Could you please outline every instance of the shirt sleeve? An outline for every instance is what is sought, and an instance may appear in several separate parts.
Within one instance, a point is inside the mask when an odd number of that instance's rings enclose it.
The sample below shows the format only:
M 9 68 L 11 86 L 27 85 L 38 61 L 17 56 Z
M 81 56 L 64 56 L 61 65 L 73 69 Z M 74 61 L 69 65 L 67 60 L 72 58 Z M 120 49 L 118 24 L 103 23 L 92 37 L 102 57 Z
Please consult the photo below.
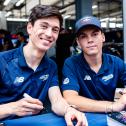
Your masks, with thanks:
M 59 86 L 58 76 L 58 72 L 57 67 L 55 63 L 54 62 L 51 66 L 51 71 L 50 71 L 52 75 L 50 82 L 51 80 L 50 84 L 50 87 L 55 86 Z
M 64 64 L 63 71 L 62 70 L 63 78 L 61 89 L 64 90 L 74 90 L 78 92 L 79 92 L 80 87 L 78 83 L 78 80 L 76 74 L 76 69 L 73 62 L 68 60 L 66 60 Z
M 120 72 L 119 76 L 119 80 L 126 88 L 126 63 L 125 62 L 121 60 L 119 64 L 119 70 Z

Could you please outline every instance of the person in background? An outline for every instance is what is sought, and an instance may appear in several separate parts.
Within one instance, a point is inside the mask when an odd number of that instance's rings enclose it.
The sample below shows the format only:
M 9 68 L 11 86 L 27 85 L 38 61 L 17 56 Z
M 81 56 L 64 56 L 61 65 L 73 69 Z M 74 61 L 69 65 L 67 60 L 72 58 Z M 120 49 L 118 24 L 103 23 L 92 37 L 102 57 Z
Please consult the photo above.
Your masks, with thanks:
M 22 43 L 27 43 L 26 39 L 23 32 L 19 32 L 15 35 L 17 35 L 17 39 L 19 40 L 17 40 L 15 48 L 19 47 Z
M 6 30 L 2 29 L 0 29 L 0 51 L 3 51 L 4 37 L 5 37 Z
M 11 35 L 9 31 L 6 31 L 5 35 L 3 39 L 3 50 L 1 51 L 5 51 L 13 49 L 14 47 L 11 40 Z
M 0 87 L 0 118 L 3 119 L 16 116 L 21 117 L 23 116 L 39 114 L 45 106 L 43 105 L 46 99 L 47 94 L 51 103 L 52 111 L 58 115 L 64 116 L 68 126 L 73 126 L 72 121 L 76 118 L 77 122 L 76 126 L 87 126 L 87 121 L 85 116 L 83 112 L 78 111 L 69 104 L 66 101 L 62 96 L 58 85 L 57 68 L 55 62 L 48 58 L 45 54 L 48 49 L 55 43 L 58 37 L 62 23 L 62 17 L 58 9 L 52 6 L 40 5 L 36 5 L 31 11 L 29 18 L 29 21 L 27 25 L 27 31 L 29 35 L 29 41 L 27 44 L 23 44 L 18 48 L 6 52 L 0 53 Z M 28 94 L 27 97 L 23 97 L 24 94 Z
M 0 51 L 6 51 L 12 49 L 13 49 L 13 45 L 11 39 L 11 35 L 9 31 L 2 29 L 0 31 Z
M 118 101 L 114 102 L 114 96 L 117 85 L 118 82 L 122 82 L 125 86 L 126 84 L 126 65 L 123 60 L 118 57 L 108 54 L 102 53 L 102 48 L 105 41 L 105 37 L 102 29 L 100 21 L 95 17 L 91 16 L 84 16 L 76 22 L 75 28 L 76 30 L 76 40 L 78 44 L 81 48 L 82 49 L 82 53 L 70 57 L 65 61 L 63 69 L 63 78 L 62 89 L 64 98 L 68 101 L 69 104 L 75 105 L 77 109 L 81 111 L 92 112 L 118 112 L 124 109 L 125 109 L 126 103 L 126 91 L 124 90 L 122 94 L 122 95 Z

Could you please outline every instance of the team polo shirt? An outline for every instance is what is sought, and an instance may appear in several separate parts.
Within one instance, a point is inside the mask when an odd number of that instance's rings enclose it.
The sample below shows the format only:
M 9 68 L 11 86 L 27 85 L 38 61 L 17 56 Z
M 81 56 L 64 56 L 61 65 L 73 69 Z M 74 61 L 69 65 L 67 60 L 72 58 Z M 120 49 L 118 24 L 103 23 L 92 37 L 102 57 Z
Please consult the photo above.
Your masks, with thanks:
M 47 95 L 48 91 L 49 88 L 53 86 L 58 86 L 57 68 L 55 63 L 52 60 L 45 56 L 43 58 L 39 65 L 35 71 L 29 67 L 28 66 L 24 57 L 23 51 L 23 47 L 24 45 L 21 46 L 21 47 L 8 51 L 0 53 L 0 103 L 6 103 L 14 101 L 16 101 L 22 98 L 24 93 L 27 93 L 34 98 L 38 98 L 39 99 L 43 102 L 45 99 Z
M 73 90 L 78 92 L 79 94 L 80 95 L 89 98 L 99 100 L 113 100 L 116 87 L 118 82 L 122 82 L 125 86 L 126 82 L 126 66 L 123 61 L 119 58 L 108 54 L 103 54 L 102 59 L 103 57 L 103 63 L 98 73 L 95 73 L 90 67 L 84 58 L 83 54 L 81 52 L 81 54 L 73 56 L 67 59 L 64 64 L 63 71 L 63 83 L 61 87 L 62 90 Z

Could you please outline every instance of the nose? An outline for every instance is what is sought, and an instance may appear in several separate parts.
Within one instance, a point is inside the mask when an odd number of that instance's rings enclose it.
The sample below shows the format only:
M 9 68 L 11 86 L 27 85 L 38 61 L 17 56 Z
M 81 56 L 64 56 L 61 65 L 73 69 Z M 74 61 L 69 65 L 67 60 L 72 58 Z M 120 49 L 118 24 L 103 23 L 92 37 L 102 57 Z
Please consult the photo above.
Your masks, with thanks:
M 92 37 L 90 36 L 88 36 L 88 43 L 92 43 L 93 41 Z
M 52 35 L 52 30 L 53 29 L 49 28 L 45 31 L 45 34 L 49 37 L 53 36 Z

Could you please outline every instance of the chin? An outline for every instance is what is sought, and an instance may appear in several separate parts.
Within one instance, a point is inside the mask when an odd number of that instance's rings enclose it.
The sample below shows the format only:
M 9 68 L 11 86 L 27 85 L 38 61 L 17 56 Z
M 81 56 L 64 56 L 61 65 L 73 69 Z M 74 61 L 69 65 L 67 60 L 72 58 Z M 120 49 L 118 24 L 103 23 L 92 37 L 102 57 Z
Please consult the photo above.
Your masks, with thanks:
M 87 54 L 90 56 L 97 55 L 99 53 L 95 52 L 92 52 Z
M 43 51 L 41 52 L 45 52 L 49 49 L 45 48 L 40 48 L 37 50 Z

